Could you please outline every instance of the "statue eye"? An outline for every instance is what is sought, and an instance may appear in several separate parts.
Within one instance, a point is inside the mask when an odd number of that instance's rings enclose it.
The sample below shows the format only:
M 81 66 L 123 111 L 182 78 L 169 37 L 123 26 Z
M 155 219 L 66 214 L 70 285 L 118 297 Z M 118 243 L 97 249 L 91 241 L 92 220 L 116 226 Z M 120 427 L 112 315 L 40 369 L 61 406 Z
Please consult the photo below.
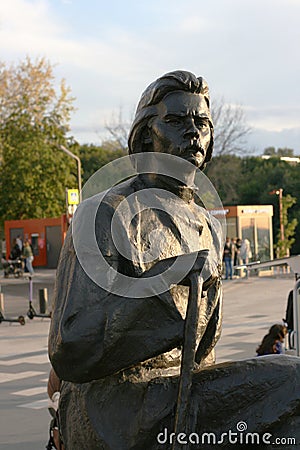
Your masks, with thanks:
M 175 125 L 179 125 L 182 121 L 180 117 L 176 116 L 168 116 L 165 121 L 168 123 Z
M 209 125 L 208 120 L 201 118 L 197 118 L 197 116 L 194 120 L 195 124 L 198 128 L 204 129 L 208 127 Z

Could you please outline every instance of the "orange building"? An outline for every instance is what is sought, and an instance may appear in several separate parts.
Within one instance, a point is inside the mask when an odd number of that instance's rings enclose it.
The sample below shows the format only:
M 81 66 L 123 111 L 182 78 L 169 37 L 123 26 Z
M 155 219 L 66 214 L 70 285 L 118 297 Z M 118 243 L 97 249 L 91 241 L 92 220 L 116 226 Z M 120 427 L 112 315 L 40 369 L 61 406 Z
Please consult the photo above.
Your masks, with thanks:
M 273 259 L 273 234 L 272 229 L 273 205 L 239 205 L 235 206 L 223 206 L 224 209 L 219 211 L 210 211 L 216 217 L 225 215 L 226 221 L 227 237 L 234 238 L 248 239 L 250 243 L 253 259 L 258 259 L 262 261 Z
M 54 218 L 15 220 L 5 221 L 5 235 L 7 251 L 7 258 L 10 253 L 13 239 L 20 236 L 23 241 L 27 239 L 30 241 L 33 251 L 34 259 L 33 266 L 38 267 L 56 268 L 60 252 L 65 236 L 67 229 L 67 222 L 66 215 L 62 215 L 61 217 Z

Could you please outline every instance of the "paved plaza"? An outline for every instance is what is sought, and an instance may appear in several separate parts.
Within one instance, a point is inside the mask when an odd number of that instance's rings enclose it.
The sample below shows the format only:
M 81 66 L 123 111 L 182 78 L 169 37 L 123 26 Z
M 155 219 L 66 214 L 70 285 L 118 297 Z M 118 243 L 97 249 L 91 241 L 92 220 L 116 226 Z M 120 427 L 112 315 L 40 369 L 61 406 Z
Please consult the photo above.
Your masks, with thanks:
M 47 338 L 50 320 L 37 318 L 31 320 L 26 317 L 26 323 L 24 327 L 16 323 L 10 324 L 6 322 L 0 323 L 0 410 L 1 417 L 0 426 L 0 450 L 41 450 L 45 448 L 48 438 L 48 430 L 50 419 L 47 409 L 46 383 L 50 367 L 47 355 Z M 285 314 L 286 303 L 289 290 L 295 285 L 293 275 L 282 277 L 253 277 L 224 281 L 224 315 L 222 336 L 216 348 L 217 362 L 231 361 L 254 356 L 256 347 L 273 323 L 280 323 Z M 5 304 L 5 315 L 9 317 L 26 316 L 28 309 L 28 297 L 29 287 L 27 279 L 5 279 L 1 277 L 0 282 Z M 33 294 L 34 306 L 38 311 L 38 290 L 47 287 L 50 299 L 53 291 L 55 271 L 41 270 L 35 274 Z

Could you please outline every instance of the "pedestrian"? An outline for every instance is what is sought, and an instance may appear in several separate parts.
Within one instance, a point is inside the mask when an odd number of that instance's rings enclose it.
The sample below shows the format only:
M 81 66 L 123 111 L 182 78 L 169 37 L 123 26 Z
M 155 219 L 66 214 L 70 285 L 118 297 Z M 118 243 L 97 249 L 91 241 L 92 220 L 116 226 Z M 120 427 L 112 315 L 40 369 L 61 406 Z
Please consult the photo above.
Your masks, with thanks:
M 22 238 L 19 234 L 16 239 L 16 242 L 19 247 L 19 248 L 22 253 L 23 249 L 23 243 Z
M 231 240 L 232 250 L 232 264 L 233 266 L 236 265 L 237 256 L 236 251 L 237 251 L 236 246 L 236 238 L 232 238 Z
M 25 264 L 31 276 L 32 274 L 33 276 L 34 272 L 32 265 L 34 258 L 31 246 L 28 240 L 27 239 L 24 243 L 23 251 L 23 255 L 25 259 Z
M 240 249 L 240 258 L 242 259 L 242 263 L 247 265 L 252 257 L 252 255 L 250 241 L 246 238 L 242 240 L 242 241 Z
M 288 338 L 289 348 L 292 349 L 294 348 L 294 293 L 293 289 L 289 291 L 287 302 L 286 313 L 284 321 L 287 328 L 288 334 Z M 297 273 L 295 277 L 297 282 L 298 277 Z
M 49 398 L 48 407 L 50 413 L 51 410 L 52 419 L 50 423 L 50 435 L 48 443 L 46 450 L 51 449 L 64 450 L 65 447 L 62 443 L 59 427 L 58 407 L 59 403 L 60 396 L 61 382 L 52 367 L 49 374 L 47 390 Z
M 236 248 L 234 264 L 237 265 L 239 265 L 241 263 L 240 252 L 241 247 L 242 243 L 242 240 L 240 238 L 236 238 L 236 244 L 235 242 Z
M 235 247 L 234 265 L 234 266 L 238 266 L 242 263 L 240 255 L 240 251 L 242 243 L 242 241 L 240 238 L 236 238 Z M 235 275 L 240 276 L 241 274 L 241 269 L 235 269 Z
M 11 251 L 9 257 L 11 260 L 15 260 L 21 257 L 21 251 L 18 244 L 17 243 L 15 237 L 12 242 Z
M 256 350 L 257 356 L 261 356 L 271 354 L 280 354 L 284 353 L 283 347 L 282 345 L 284 341 L 285 337 L 287 333 L 287 327 L 280 324 L 276 324 L 271 326 L 267 335 L 264 336 L 262 342 Z
M 226 241 L 224 246 L 223 259 L 225 266 L 225 279 L 227 280 L 228 278 L 232 279 L 232 265 L 233 251 L 233 247 L 231 241 L 229 237 L 228 238 L 227 236 Z
M 6 259 L 6 241 L 4 237 L 2 240 L 2 258 L 5 259 Z

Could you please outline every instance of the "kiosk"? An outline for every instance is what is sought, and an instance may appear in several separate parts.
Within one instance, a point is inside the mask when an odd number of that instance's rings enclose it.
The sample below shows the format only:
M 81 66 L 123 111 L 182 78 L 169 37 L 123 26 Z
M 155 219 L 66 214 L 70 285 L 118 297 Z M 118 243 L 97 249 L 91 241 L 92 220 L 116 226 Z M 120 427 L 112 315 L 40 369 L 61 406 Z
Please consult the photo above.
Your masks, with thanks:
M 221 215 L 221 213 L 226 216 L 227 230 L 227 236 L 233 238 L 248 239 L 251 245 L 252 259 L 254 260 L 265 261 L 273 259 L 273 236 L 272 227 L 273 205 L 238 205 L 236 206 L 224 206 L 224 211 L 211 211 L 211 213 L 217 217 Z
M 33 266 L 38 267 L 56 268 L 61 248 L 64 240 L 68 225 L 66 215 L 55 218 L 30 219 L 5 221 L 5 235 L 7 250 L 7 258 L 10 253 L 13 239 L 20 235 L 24 243 L 24 239 L 29 239 L 33 250 L 34 259 Z

